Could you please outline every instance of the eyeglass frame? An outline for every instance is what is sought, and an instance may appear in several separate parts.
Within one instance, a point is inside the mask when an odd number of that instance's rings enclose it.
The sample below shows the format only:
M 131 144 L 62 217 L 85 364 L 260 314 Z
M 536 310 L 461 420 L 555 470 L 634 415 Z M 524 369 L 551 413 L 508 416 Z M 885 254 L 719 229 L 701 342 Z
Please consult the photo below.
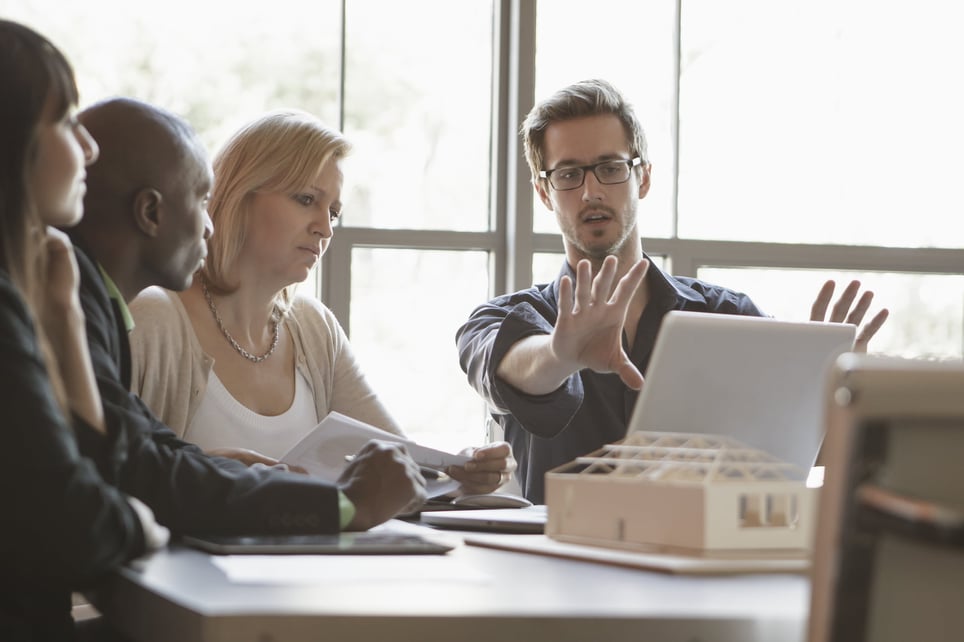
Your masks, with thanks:
M 559 191 L 569 191 L 580 188 L 584 185 L 587 172 L 591 171 L 600 184 L 609 185 L 614 185 L 621 184 L 629 180 L 633 168 L 643 165 L 642 159 L 639 155 L 630 159 L 611 159 L 603 160 L 593 164 L 578 166 L 565 166 L 554 168 L 550 170 L 539 170 L 539 177 L 547 180 L 554 190 Z M 596 173 L 596 168 L 611 163 L 628 163 L 630 172 L 625 179 L 612 183 L 605 183 Z M 572 170 L 577 169 L 582 170 L 583 174 L 582 179 L 579 184 L 569 188 L 560 189 L 553 185 L 550 176 L 555 172 L 559 170 Z

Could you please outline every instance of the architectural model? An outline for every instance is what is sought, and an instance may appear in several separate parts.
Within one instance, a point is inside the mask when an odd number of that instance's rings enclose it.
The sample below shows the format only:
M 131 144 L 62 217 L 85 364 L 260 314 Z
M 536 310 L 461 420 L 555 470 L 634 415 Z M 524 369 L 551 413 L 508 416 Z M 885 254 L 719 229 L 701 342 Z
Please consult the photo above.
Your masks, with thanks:
M 811 543 L 818 489 L 806 487 L 807 472 L 732 439 L 715 435 L 651 432 L 634 432 L 621 442 L 610 445 L 546 473 L 547 535 L 558 540 L 649 550 L 662 547 L 708 553 L 768 549 L 808 549 Z

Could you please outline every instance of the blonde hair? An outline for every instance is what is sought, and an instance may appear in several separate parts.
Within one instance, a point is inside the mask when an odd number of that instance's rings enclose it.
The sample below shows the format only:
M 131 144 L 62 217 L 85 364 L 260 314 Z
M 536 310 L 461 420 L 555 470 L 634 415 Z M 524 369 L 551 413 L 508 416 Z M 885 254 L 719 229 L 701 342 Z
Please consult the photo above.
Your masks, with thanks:
M 299 110 L 288 109 L 270 112 L 244 126 L 231 137 L 213 160 L 214 184 L 208 210 L 216 231 L 208 241 L 209 254 L 200 273 L 211 290 L 222 294 L 236 291 L 240 285 L 232 280 L 235 266 L 246 238 L 252 197 L 255 192 L 290 192 L 302 188 L 316 178 L 327 163 L 344 157 L 350 152 L 350 144 L 342 134 L 328 127 L 313 115 Z M 293 287 L 283 289 L 278 305 L 282 310 L 287 309 L 293 294 Z
M 649 164 L 647 142 L 643 128 L 632 107 L 617 89 L 605 80 L 591 79 L 578 82 L 563 88 L 534 106 L 527 116 L 521 127 L 525 156 L 534 180 L 545 180 L 538 178 L 539 172 L 546 169 L 544 155 L 545 130 L 554 122 L 590 116 L 610 114 L 617 116 L 624 128 L 632 156 L 640 156 L 643 167 Z

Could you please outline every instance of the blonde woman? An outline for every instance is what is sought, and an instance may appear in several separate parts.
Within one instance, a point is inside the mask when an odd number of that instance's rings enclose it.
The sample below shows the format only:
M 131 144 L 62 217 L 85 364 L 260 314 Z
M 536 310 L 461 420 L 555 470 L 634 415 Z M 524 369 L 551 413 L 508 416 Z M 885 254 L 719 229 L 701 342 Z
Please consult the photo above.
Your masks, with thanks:
M 342 212 L 343 159 L 351 148 L 344 137 L 305 112 L 286 110 L 266 114 L 236 132 L 214 160 L 215 186 L 208 209 L 216 231 L 209 241 L 208 259 L 190 288 L 179 294 L 157 288 L 146 289 L 130 306 L 137 325 L 132 335 L 133 387 L 167 425 L 184 438 L 211 452 L 251 463 L 272 464 L 333 410 L 399 435 L 402 431 L 365 379 L 346 336 L 332 313 L 317 300 L 293 295 L 293 286 L 305 280 L 332 240 L 334 222 Z M 506 481 L 516 465 L 507 442 L 500 442 L 471 450 L 472 461 L 448 471 L 468 494 L 490 492 Z

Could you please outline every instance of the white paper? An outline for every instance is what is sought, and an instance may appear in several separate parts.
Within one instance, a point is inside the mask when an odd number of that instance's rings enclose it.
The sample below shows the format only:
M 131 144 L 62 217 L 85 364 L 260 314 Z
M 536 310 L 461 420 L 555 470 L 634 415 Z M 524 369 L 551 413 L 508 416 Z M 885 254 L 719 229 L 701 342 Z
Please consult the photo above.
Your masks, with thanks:
M 303 467 L 310 475 L 330 481 L 336 481 L 349 463 L 345 458 L 355 455 L 368 441 L 375 439 L 404 444 L 408 453 L 417 464 L 440 471 L 450 465 L 462 465 L 469 461 L 468 457 L 449 453 L 424 446 L 339 413 L 332 412 L 304 438 L 280 458 L 281 462 Z M 455 491 L 460 485 L 457 481 L 447 478 L 426 481 L 430 498 Z
M 678 574 L 714 575 L 725 574 L 774 572 L 779 573 L 807 573 L 810 567 L 809 557 L 803 552 L 755 550 L 741 551 L 740 555 L 729 558 L 689 556 L 680 553 L 648 552 L 561 541 L 552 538 L 547 535 L 468 533 L 462 537 L 465 544 L 485 547 L 603 563 Z
M 232 583 L 271 584 L 284 585 L 305 584 L 341 586 L 357 583 L 376 583 L 396 582 L 408 587 L 417 582 L 444 583 L 491 583 L 494 578 L 468 565 L 465 561 L 442 555 L 409 555 L 379 556 L 378 563 L 362 563 L 356 555 L 212 555 L 209 560 L 224 572 Z

